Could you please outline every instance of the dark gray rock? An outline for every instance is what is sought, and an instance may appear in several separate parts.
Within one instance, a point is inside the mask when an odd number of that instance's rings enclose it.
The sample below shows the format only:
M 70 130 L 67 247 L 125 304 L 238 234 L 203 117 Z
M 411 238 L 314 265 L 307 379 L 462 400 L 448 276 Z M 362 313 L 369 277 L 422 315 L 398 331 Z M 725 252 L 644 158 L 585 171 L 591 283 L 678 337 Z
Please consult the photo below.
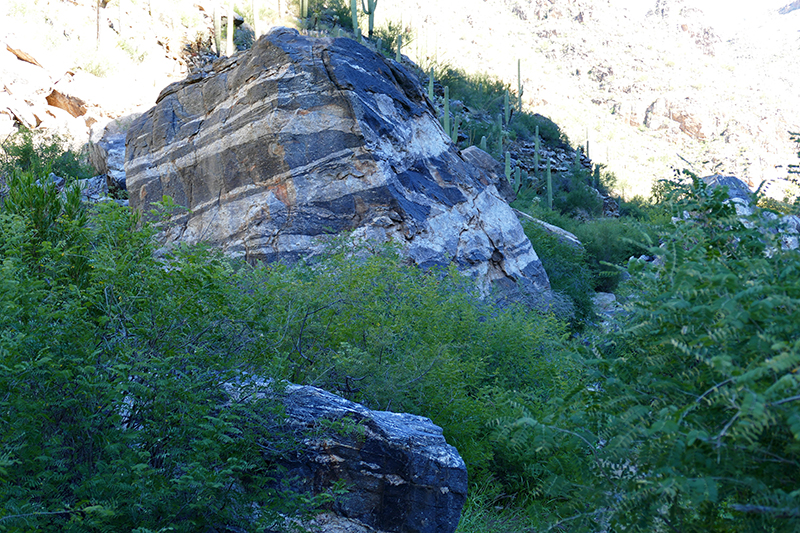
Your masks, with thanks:
M 288 461 L 288 475 L 299 475 L 314 493 L 324 492 L 337 481 L 344 481 L 351 491 L 337 502 L 335 509 L 337 515 L 356 520 L 381 531 L 404 533 L 452 533 L 456 528 L 467 493 L 467 471 L 463 461 L 455 448 L 447 444 L 440 428 L 424 417 L 383 411 L 371 411 L 362 406 L 317 388 L 306 386 L 289 386 L 285 400 L 286 412 L 292 424 L 303 429 L 313 429 L 324 421 L 346 421 L 354 430 L 337 434 L 323 434 L 318 438 L 306 439 L 307 448 L 292 461 Z
M 445 441 L 441 429 L 426 418 L 414 415 L 370 410 L 361 405 L 311 386 L 288 385 L 282 393 L 284 385 L 268 380 L 246 383 L 247 399 L 278 398 L 283 402 L 289 428 L 297 435 L 298 447 L 274 459 L 286 470 L 282 477 L 291 483 L 292 490 L 316 495 L 330 492 L 334 485 L 343 483 L 348 491 L 329 506 L 327 518 L 316 524 L 324 531 L 368 531 L 402 533 L 452 533 L 456 529 L 467 493 L 467 473 L 465 464 L 456 449 Z M 241 401 L 239 384 L 226 387 L 232 399 Z

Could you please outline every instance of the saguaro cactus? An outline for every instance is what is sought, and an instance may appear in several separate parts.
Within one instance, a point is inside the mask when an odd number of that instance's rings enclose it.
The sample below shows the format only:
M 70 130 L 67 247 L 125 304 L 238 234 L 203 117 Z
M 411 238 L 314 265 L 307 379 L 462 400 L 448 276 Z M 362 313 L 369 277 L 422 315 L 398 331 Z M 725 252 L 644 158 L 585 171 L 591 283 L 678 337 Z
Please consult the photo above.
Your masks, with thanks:
M 486 136 L 482 136 L 481 138 L 480 145 L 481 151 L 482 149 L 485 153 L 487 150 L 487 140 Z
M 364 0 L 362 0 L 362 7 L 365 14 L 368 15 L 368 36 L 371 40 L 373 36 L 374 24 L 374 15 L 378 0 L 367 0 L 367 4 L 365 6 Z
M 509 100 L 509 93 L 507 89 L 504 94 L 504 111 L 505 123 L 508 127 L 510 120 L 511 116 L 511 112 Z
M 521 79 L 521 61 L 522 60 L 518 59 L 518 112 L 522 113 L 522 96 L 524 91 L 523 86 Z
M 546 168 L 547 192 L 547 204 L 549 209 L 552 210 L 553 208 L 553 191 L 551 169 L 551 162 L 548 156 Z
M 433 67 L 430 67 L 428 86 L 428 96 L 431 101 L 435 100 L 434 99 L 434 71 Z
M 256 40 L 260 35 L 260 28 L 258 11 L 260 6 L 258 5 L 260 4 L 259 0 L 252 0 L 253 25 L 254 29 L 254 35 Z
M 449 86 L 444 87 L 444 97 L 443 124 L 445 133 L 449 138 L 450 134 L 450 124 L 449 101 Z
M 304 19 L 308 18 L 308 6 L 309 0 L 300 0 L 300 5 L 301 11 L 300 15 L 302 19 Z
M 356 37 L 357 41 L 361 42 L 361 35 L 359 30 L 358 15 L 358 7 L 357 0 L 350 0 L 351 9 L 351 13 L 353 30 Z
M 226 45 L 227 55 L 229 56 L 233 55 L 234 51 L 234 45 L 233 40 L 235 29 L 235 17 L 234 13 L 233 2 L 229 2 L 228 7 L 227 34 Z
M 396 59 L 396 60 L 399 64 L 402 60 L 402 55 L 401 51 L 402 47 L 402 35 L 398 35 L 397 38 Z
M 505 175 L 506 179 L 510 184 L 511 182 L 511 165 L 510 152 L 506 150 L 505 155 Z
M 539 128 L 537 125 L 535 128 L 535 135 L 534 139 L 535 143 L 535 152 L 534 156 L 535 158 L 534 175 L 539 176 L 539 169 L 541 154 L 541 143 L 539 135 Z
M 218 5 L 214 9 L 214 40 L 217 56 L 222 56 L 221 43 L 221 9 Z

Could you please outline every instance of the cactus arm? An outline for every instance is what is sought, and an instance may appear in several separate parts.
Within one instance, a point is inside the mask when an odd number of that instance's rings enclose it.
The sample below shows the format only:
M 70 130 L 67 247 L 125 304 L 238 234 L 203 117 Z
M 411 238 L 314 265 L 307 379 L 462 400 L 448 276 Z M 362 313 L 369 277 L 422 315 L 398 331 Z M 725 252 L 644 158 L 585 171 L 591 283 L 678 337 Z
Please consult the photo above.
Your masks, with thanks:
M 449 138 L 450 134 L 450 127 L 449 104 L 449 86 L 446 86 L 444 90 L 444 114 L 443 112 L 444 128 L 445 133 Z
M 233 40 L 235 29 L 235 25 L 233 3 L 229 1 L 228 8 L 228 13 L 226 43 L 227 55 L 229 56 L 233 55 L 235 50 L 234 47 Z
M 402 55 L 401 51 L 402 47 L 402 35 L 398 35 L 397 40 L 396 59 L 397 63 L 402 62 Z
M 524 91 L 522 82 L 521 77 L 521 61 L 522 60 L 518 59 L 518 112 L 522 113 L 522 96 Z

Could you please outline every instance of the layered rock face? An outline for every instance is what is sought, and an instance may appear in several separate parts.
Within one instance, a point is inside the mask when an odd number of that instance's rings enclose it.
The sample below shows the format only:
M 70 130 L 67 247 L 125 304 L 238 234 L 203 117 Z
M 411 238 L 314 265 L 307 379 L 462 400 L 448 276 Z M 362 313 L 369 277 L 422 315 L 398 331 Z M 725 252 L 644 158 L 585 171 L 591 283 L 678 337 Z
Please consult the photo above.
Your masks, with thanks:
M 296 31 L 280 28 L 259 39 L 252 50 L 215 63 L 212 73 L 198 73 L 163 90 L 155 107 L 134 122 L 127 134 L 125 170 L 131 205 L 143 210 L 166 194 L 192 211 L 172 217 L 169 239 L 193 243 L 203 240 L 250 261 L 290 260 L 321 252 L 332 234 L 353 231 L 357 237 L 396 242 L 413 262 L 423 267 L 455 263 L 459 269 L 479 280 L 483 287 L 520 285 L 531 294 L 550 287 L 546 274 L 512 210 L 499 194 L 494 173 L 466 161 L 445 135 L 418 80 L 402 66 L 349 39 L 317 39 L 300 36 Z

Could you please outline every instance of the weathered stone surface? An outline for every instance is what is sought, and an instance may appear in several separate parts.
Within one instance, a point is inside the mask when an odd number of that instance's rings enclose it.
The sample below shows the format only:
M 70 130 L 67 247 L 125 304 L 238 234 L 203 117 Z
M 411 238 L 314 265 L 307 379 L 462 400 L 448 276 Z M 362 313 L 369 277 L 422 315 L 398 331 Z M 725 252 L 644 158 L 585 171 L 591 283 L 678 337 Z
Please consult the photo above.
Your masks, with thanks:
M 324 431 L 317 437 L 307 438 L 298 454 L 286 459 L 287 477 L 298 475 L 302 481 L 300 488 L 317 494 L 325 491 L 338 481 L 344 481 L 350 491 L 336 502 L 332 511 L 346 520 L 326 520 L 344 531 L 370 531 L 374 530 L 403 533 L 452 533 L 456 528 L 467 493 L 467 471 L 463 461 L 455 448 L 447 444 L 440 428 L 426 418 L 413 415 L 371 410 L 315 387 L 290 385 L 284 401 L 290 424 L 301 430 L 313 430 L 328 427 L 323 421 L 345 422 L 346 431 Z
M 749 186 L 741 180 L 733 176 L 714 175 L 701 178 L 710 188 L 727 187 L 730 201 L 733 205 L 742 224 L 749 228 L 759 227 L 761 231 L 774 233 L 779 235 L 780 246 L 787 250 L 795 250 L 800 248 L 800 217 L 793 215 L 780 215 L 760 209 L 752 204 L 753 195 Z M 752 217 L 756 213 L 758 217 Z
M 126 179 L 124 167 L 125 157 L 125 133 L 120 125 L 125 123 L 118 120 L 109 122 L 104 128 L 97 127 L 93 128 L 90 135 L 89 152 L 89 161 L 99 173 L 105 174 L 108 178 L 108 186 L 122 190 L 126 190 Z
M 504 166 L 490 155 L 476 146 L 470 146 L 462 151 L 461 155 L 465 161 L 471 164 L 483 172 L 482 178 L 486 181 L 486 184 L 492 183 L 497 187 L 498 191 L 504 200 L 509 203 L 513 202 L 516 198 L 516 194 L 513 188 L 505 178 L 504 171 Z
M 515 209 L 514 211 L 521 221 L 535 224 L 548 233 L 554 236 L 561 242 L 581 251 L 584 251 L 584 246 L 575 235 L 561 228 L 538 219 L 521 211 Z
M 87 110 L 86 103 L 78 97 L 66 94 L 65 94 L 55 89 L 45 98 L 49 105 L 63 110 L 67 112 L 72 116 L 76 118 L 86 114 Z
M 477 278 L 483 286 L 521 284 L 531 293 L 550 287 L 546 274 L 515 216 L 485 173 L 466 161 L 444 134 L 420 83 L 401 66 L 348 39 L 312 39 L 282 27 L 259 39 L 252 50 L 215 63 L 212 73 L 198 73 L 163 90 L 155 107 L 134 123 L 127 134 L 125 172 L 132 206 L 141 209 L 169 194 L 192 212 L 173 218 L 169 239 L 190 242 L 206 241 L 223 248 L 227 253 L 253 260 L 291 259 L 319 252 L 331 234 L 358 229 L 360 236 L 396 241 L 415 263 L 426 266 L 456 263 L 461 270 Z

